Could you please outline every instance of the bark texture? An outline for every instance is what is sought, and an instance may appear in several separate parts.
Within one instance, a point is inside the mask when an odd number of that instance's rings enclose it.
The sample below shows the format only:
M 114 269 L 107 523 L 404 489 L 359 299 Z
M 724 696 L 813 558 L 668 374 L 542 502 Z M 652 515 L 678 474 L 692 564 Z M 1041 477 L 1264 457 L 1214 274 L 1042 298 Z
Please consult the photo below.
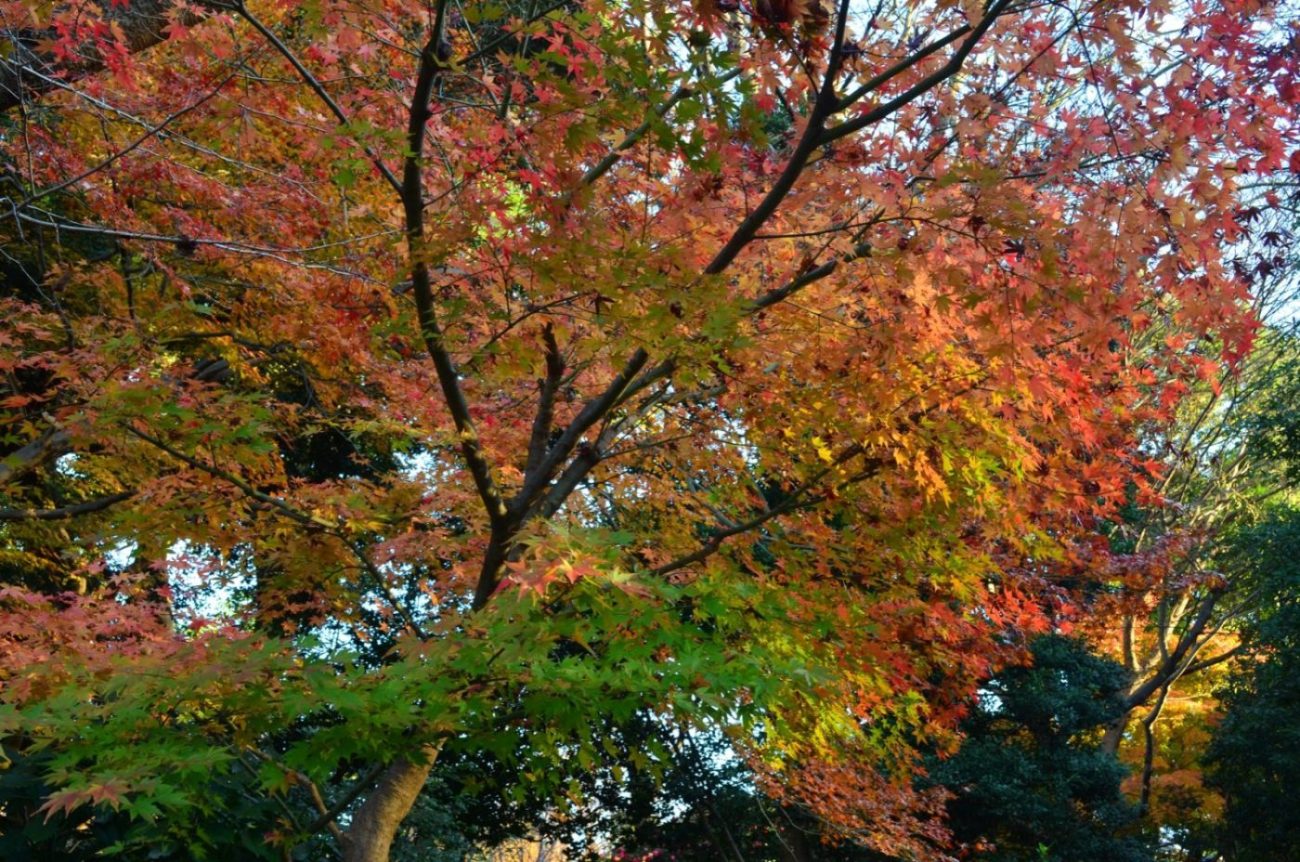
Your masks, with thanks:
M 437 748 L 427 745 L 413 759 L 398 759 L 383 773 L 374 789 L 354 814 L 344 835 L 343 862 L 388 862 L 391 846 L 401 823 L 410 811 L 422 790 L 438 754 Z

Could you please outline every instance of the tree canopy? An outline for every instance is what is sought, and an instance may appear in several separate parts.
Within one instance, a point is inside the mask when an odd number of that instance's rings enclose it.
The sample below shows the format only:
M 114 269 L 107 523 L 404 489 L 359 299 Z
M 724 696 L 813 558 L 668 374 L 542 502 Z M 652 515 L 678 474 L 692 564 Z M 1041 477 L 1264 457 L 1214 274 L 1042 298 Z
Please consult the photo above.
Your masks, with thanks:
M 867 852 L 917 860 L 949 856 L 943 789 L 918 779 L 929 757 L 951 754 L 981 683 L 1028 658 L 1033 636 L 1068 629 L 1125 581 L 1173 589 L 1163 557 L 1107 539 L 1127 507 L 1165 505 L 1168 457 L 1151 445 L 1198 392 L 1237 369 L 1257 339 L 1252 291 L 1267 273 L 1241 267 L 1234 250 L 1257 236 L 1245 189 L 1300 170 L 1295 20 L 1286 7 L 1253 0 L 890 1 L 736 0 L 41 2 L 0 2 L 0 233 L 5 257 L 0 336 L 0 732 L 7 789 L 0 816 L 27 853 L 204 858 L 231 854 L 378 862 L 407 852 L 401 823 L 436 792 L 438 763 L 483 762 L 504 798 L 577 811 L 599 775 L 671 773 L 670 733 L 721 733 L 757 791 Z

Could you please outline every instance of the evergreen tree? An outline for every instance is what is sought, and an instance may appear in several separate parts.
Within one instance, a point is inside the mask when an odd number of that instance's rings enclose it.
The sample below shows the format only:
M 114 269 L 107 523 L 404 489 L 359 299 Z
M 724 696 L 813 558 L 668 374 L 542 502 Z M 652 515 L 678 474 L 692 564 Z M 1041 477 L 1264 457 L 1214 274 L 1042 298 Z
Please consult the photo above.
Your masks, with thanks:
M 1116 663 L 1092 654 L 1081 641 L 1057 635 L 1039 637 L 1032 646 L 1033 665 L 1006 670 L 986 686 L 975 710 L 966 723 L 967 739 L 955 757 L 935 764 L 931 777 L 957 794 L 948 806 L 955 839 L 975 849 L 979 859 L 1000 862 L 1096 862 L 1135 862 L 1152 858 L 1144 839 L 1131 829 L 1137 811 L 1119 792 L 1125 766 L 1100 748 L 1098 729 L 1114 718 L 1122 706 L 1118 696 L 1127 681 L 1125 671 Z
M 1207 755 L 1211 783 L 1224 795 L 1226 803 L 1218 850 L 1227 862 L 1275 862 L 1300 858 L 1300 824 L 1293 807 L 1294 788 L 1300 785 L 1300 724 L 1296 720 L 1300 697 L 1300 511 L 1282 509 L 1234 542 L 1243 554 L 1251 556 L 1261 598 L 1259 612 L 1242 634 L 1256 661 L 1243 662 L 1222 695 L 1226 713 Z

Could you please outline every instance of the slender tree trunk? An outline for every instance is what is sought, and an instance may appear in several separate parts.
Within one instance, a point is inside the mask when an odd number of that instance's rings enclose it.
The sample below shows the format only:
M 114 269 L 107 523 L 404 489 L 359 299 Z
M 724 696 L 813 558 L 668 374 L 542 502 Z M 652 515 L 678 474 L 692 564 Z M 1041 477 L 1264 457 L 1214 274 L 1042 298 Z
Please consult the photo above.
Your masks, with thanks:
M 725 819 L 720 813 L 712 799 L 706 800 L 708 810 L 707 814 L 716 822 L 726 840 L 728 846 L 738 862 L 746 862 L 745 857 Z M 706 814 L 706 820 L 710 818 Z
M 795 822 L 786 806 L 780 806 L 779 811 L 784 821 L 776 823 L 776 829 L 781 839 L 783 862 L 811 862 L 812 856 L 804 832 Z
M 403 758 L 396 761 L 383 773 L 374 789 L 354 814 L 344 835 L 343 862 L 388 862 L 391 846 L 400 824 L 410 811 L 422 790 L 438 754 L 438 748 L 427 746 L 410 759 Z
M 1103 735 L 1101 746 L 1102 751 L 1113 756 L 1117 754 L 1125 732 L 1131 717 L 1131 712 L 1126 712 L 1107 726 Z

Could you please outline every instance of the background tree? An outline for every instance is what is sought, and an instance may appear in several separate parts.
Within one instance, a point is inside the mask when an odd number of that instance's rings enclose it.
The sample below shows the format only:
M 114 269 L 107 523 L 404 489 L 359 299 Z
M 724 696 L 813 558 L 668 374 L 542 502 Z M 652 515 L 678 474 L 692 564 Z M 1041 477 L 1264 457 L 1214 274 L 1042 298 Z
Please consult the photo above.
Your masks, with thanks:
M 1157 486 L 1164 499 L 1157 505 L 1132 505 L 1108 534 L 1112 553 L 1094 559 L 1114 567 L 1090 625 L 1102 645 L 1132 673 L 1125 710 L 1107 733 L 1107 746 L 1136 767 L 1132 790 L 1152 821 L 1168 834 L 1203 833 L 1220 813 L 1222 800 L 1202 783 L 1200 762 L 1217 708 L 1216 694 L 1232 661 L 1247 651 L 1239 633 L 1259 615 L 1264 598 L 1254 555 L 1242 552 L 1238 542 L 1295 496 L 1294 404 L 1299 384 L 1294 316 L 1297 267 L 1289 246 L 1294 224 L 1294 186 L 1286 169 L 1246 184 L 1248 199 L 1239 212 L 1246 232 L 1231 254 L 1231 267 L 1251 283 L 1260 327 L 1252 349 L 1224 376 L 1209 374 L 1194 382 L 1172 425 L 1152 428 L 1146 445 L 1166 466 Z M 1204 346 L 1183 344 L 1188 361 L 1198 362 Z M 1170 846 L 1171 858 L 1182 858 L 1178 839 Z
M 1033 665 L 1005 669 L 982 689 L 979 705 L 965 724 L 966 738 L 956 756 L 935 765 L 931 778 L 949 787 L 955 795 L 948 805 L 953 835 L 971 850 L 971 858 L 997 860 L 1151 860 L 1153 851 L 1141 834 L 1136 808 L 1120 791 L 1128 768 L 1101 746 L 1101 731 L 1122 709 L 1128 674 L 1119 664 L 1093 654 L 1084 642 L 1058 635 L 1045 635 L 1032 642 Z
M 1252 660 L 1241 662 L 1222 693 L 1225 713 L 1209 748 L 1210 783 L 1225 796 L 1226 806 L 1219 834 L 1202 842 L 1190 859 L 1260 860 L 1273 858 L 1296 844 L 1297 830 L 1285 807 L 1298 774 L 1296 757 L 1297 727 L 1292 717 L 1298 697 L 1295 663 L 1300 652 L 1297 601 L 1297 550 L 1300 546 L 1300 523 L 1291 507 L 1277 507 L 1270 516 L 1238 537 L 1236 552 L 1249 557 L 1261 596 L 1259 610 L 1242 635 Z

